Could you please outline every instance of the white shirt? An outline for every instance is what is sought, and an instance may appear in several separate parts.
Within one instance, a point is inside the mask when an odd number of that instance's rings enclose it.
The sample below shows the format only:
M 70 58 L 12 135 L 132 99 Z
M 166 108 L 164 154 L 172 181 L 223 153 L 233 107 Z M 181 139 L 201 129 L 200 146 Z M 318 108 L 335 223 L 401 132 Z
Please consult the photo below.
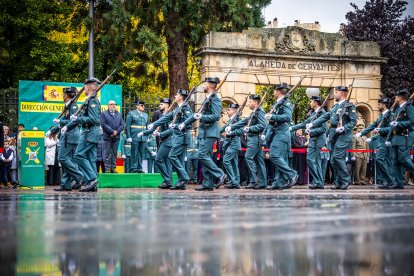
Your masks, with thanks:
M 399 106 L 400 108 L 404 106 L 407 102 L 405 102 L 400 105 Z
M 384 115 L 390 110 L 386 109 L 388 110 L 383 111 L 382 114 L 383 115 Z
M 337 103 L 339 105 L 340 105 L 346 100 L 344 99 L 342 100 Z

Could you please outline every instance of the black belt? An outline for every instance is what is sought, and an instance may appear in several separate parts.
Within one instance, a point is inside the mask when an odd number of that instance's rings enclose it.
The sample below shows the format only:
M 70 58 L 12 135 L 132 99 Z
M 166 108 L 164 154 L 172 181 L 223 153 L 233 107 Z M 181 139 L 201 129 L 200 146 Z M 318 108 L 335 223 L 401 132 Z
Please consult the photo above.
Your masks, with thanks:
M 86 125 L 82 125 L 82 128 L 90 128 L 96 126 L 100 126 L 100 124 L 84 124 Z
M 279 123 L 275 121 L 269 121 L 269 125 L 275 126 L 280 125 L 284 125 L 288 123 L 285 123 L 287 122 Z

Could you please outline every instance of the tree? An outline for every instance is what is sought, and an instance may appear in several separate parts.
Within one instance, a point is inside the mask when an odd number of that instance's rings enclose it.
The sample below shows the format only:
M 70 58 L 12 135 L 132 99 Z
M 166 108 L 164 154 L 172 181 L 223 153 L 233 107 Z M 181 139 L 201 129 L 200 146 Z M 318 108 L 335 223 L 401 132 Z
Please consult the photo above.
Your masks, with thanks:
M 383 75 L 382 82 L 382 90 L 386 95 L 391 96 L 396 90 L 413 86 L 414 74 L 414 25 L 412 17 L 402 18 L 407 5 L 407 1 L 397 0 L 371 0 L 366 2 L 365 6 L 361 10 L 355 3 L 350 5 L 355 9 L 345 15 L 348 22 L 344 27 L 344 31 L 347 38 L 352 40 L 363 41 L 365 40 L 378 42 L 381 50 L 381 55 L 389 59 L 387 64 L 382 65 L 381 71 Z

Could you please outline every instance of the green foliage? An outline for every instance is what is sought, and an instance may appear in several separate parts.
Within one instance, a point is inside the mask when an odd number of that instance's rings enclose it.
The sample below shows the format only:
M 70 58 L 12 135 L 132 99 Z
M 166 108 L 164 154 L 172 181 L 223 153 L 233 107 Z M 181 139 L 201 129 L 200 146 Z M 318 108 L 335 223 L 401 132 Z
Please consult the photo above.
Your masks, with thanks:
M 0 121 L 2 121 L 4 125 L 8 125 L 11 131 L 16 130 L 13 128 L 16 128 L 18 123 L 17 105 L 18 101 L 17 94 L 18 96 L 17 88 L 2 88 L 4 89 L 0 89 Z

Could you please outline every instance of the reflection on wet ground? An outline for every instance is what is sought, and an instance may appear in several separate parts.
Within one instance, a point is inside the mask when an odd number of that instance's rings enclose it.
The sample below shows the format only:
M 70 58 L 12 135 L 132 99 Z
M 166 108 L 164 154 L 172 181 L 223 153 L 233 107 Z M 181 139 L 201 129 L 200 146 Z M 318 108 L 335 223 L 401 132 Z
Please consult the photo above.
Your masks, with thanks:
M 39 192 L 0 193 L 0 275 L 51 273 L 69 275 L 254 275 L 414 275 L 414 198 L 409 190 L 398 193 L 373 193 L 361 188 L 360 192 L 340 193 L 321 192 L 313 194 L 308 192 L 272 193 L 236 192 L 229 193 L 161 192 L 154 190 L 101 190 L 95 194 Z

